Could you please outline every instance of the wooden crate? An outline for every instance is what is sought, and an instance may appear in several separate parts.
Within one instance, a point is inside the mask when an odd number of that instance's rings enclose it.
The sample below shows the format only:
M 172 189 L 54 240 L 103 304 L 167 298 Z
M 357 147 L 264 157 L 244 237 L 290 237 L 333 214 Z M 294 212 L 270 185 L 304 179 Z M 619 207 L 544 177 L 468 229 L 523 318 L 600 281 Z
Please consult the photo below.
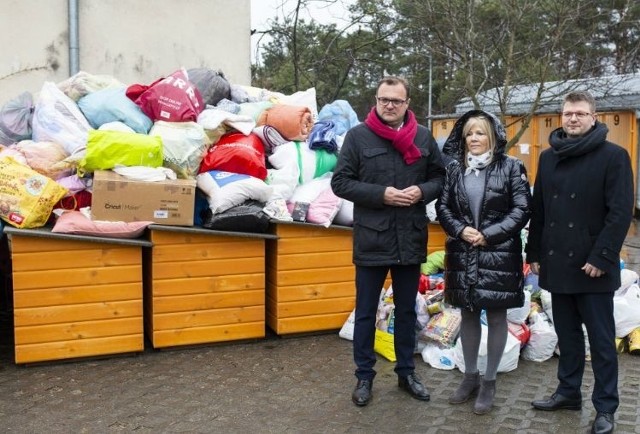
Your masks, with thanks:
M 445 248 L 446 234 L 438 222 L 433 222 L 428 224 L 428 237 L 427 254 L 446 249 Z
M 352 262 L 352 228 L 334 226 L 327 228 L 321 226 L 302 223 L 283 223 L 272 224 L 271 231 L 278 239 L 267 241 L 267 278 L 266 299 L 267 325 L 279 335 L 340 329 L 355 306 L 355 268 Z M 429 242 L 427 248 L 428 253 L 444 249 L 445 234 L 439 224 L 432 222 L 429 226 Z
M 145 259 L 147 265 L 145 275 L 145 327 L 154 348 L 170 347 L 265 337 L 265 240 L 273 235 L 214 231 L 195 227 L 183 227 L 152 225 L 149 232 L 153 246 Z
M 266 301 L 267 325 L 279 335 L 336 329 L 341 327 L 355 306 L 355 269 L 352 263 L 352 228 L 338 227 L 325 228 L 324 226 L 301 223 L 280 222 L 272 225 L 271 231 L 278 239 L 267 241 L 267 278 Z
M 25 229 L 5 228 L 9 238 L 12 266 L 13 288 L 15 360 L 17 364 L 136 352 L 144 351 L 143 311 L 142 248 L 151 244 L 143 240 L 125 240 L 51 233 L 48 229 Z

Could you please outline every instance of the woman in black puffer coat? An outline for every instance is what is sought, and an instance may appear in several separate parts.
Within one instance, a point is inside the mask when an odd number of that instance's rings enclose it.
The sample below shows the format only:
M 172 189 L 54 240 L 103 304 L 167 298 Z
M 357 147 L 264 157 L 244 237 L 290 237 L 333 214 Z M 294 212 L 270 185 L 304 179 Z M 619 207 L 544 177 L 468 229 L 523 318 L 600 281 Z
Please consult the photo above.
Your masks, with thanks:
M 436 205 L 439 222 L 447 234 L 445 262 L 445 301 L 461 309 L 462 316 L 461 335 L 465 369 L 464 380 L 448 401 L 453 404 L 463 403 L 478 391 L 474 413 L 483 414 L 492 409 L 497 371 L 506 343 L 508 331 L 506 313 L 508 308 L 521 307 L 524 301 L 522 244 L 520 234 L 529 219 L 531 195 L 525 168 L 521 161 L 505 154 L 506 138 L 504 127 L 494 115 L 480 110 L 473 110 L 464 114 L 456 123 L 443 148 L 443 153 L 449 160 L 446 179 L 442 194 Z M 480 312 L 486 309 L 488 326 L 487 365 L 484 377 L 481 382 L 477 364 L 481 334 Z

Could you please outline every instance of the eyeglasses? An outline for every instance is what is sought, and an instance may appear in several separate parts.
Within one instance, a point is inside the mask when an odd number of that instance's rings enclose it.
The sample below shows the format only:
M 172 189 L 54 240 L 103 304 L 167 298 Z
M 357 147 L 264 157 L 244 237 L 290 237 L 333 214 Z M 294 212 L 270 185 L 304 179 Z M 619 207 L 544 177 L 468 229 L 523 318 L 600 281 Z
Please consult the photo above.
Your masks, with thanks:
M 563 111 L 562 116 L 567 119 L 571 119 L 575 115 L 578 120 L 583 120 L 589 116 L 591 115 L 591 113 L 579 112 L 564 112 Z
M 407 100 L 395 99 L 391 99 L 383 97 L 376 97 L 377 102 L 381 105 L 383 106 L 387 106 L 388 104 L 392 104 L 393 107 L 398 107 L 406 103 Z

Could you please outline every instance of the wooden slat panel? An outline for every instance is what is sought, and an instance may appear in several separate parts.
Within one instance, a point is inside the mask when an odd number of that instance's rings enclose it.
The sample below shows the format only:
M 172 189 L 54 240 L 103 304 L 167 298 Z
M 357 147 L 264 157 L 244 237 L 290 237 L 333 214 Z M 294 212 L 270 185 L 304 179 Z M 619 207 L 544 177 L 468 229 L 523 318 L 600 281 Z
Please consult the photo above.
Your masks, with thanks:
M 190 245 L 203 244 L 215 245 L 217 243 L 242 242 L 264 242 L 264 239 L 260 238 L 253 238 L 229 236 L 210 234 L 205 234 L 178 232 L 151 230 L 151 241 L 153 242 L 154 246 L 192 244 Z
M 354 282 L 355 278 L 355 266 L 348 266 L 346 267 L 340 267 L 328 268 L 324 270 L 313 270 L 315 271 L 299 270 L 285 271 L 274 273 L 268 272 L 269 279 L 273 277 L 277 278 L 277 282 L 267 282 L 274 283 L 278 286 L 289 286 L 304 285 L 322 283 Z
M 196 261 L 165 263 L 159 264 L 153 263 L 152 266 L 153 279 L 165 279 L 190 277 L 215 276 L 252 273 L 260 273 L 264 272 L 264 257 L 258 258 L 243 258 L 225 260 L 207 261 Z
M 143 311 L 142 300 L 110 302 L 86 304 L 66 306 L 58 306 L 31 308 L 20 308 L 14 307 L 14 327 L 63 323 L 131 317 L 139 317 L 143 315 Z
M 18 308 L 41 307 L 57 305 L 65 305 L 128 300 L 142 300 L 142 285 L 139 283 L 126 283 L 124 284 L 104 285 L 42 289 L 14 291 L 14 306 Z
M 352 264 L 352 251 L 333 251 L 319 253 L 311 252 L 307 252 L 296 254 L 283 254 L 278 257 L 277 269 L 280 271 L 291 270 L 301 270 L 306 269 L 310 270 L 317 269 L 326 269 L 327 267 L 348 266 Z
M 347 229 L 343 229 L 325 228 L 321 226 L 316 226 L 310 225 L 306 226 L 302 225 L 294 225 L 282 224 L 284 225 L 275 224 L 275 234 L 280 238 L 297 238 L 301 237 L 318 238 L 327 237 L 344 236 L 351 238 L 352 231 Z
M 212 327 L 192 328 L 180 330 L 153 332 L 153 342 L 154 348 L 158 348 L 176 346 L 228 341 L 244 339 L 263 338 L 265 335 L 265 329 L 264 322 L 229 325 Z
M 227 292 L 243 290 L 264 289 L 265 283 L 265 275 L 261 273 L 254 274 L 232 275 L 209 277 L 153 280 L 153 296 L 158 297 L 176 295 L 199 294 L 206 293 Z
M 433 223 L 428 225 L 428 240 L 427 253 L 429 254 L 435 251 L 444 250 L 445 243 L 446 239 L 446 234 L 442 228 L 440 224 Z
M 13 272 L 13 285 L 14 291 L 26 289 L 51 288 L 55 287 L 82 286 L 100 284 L 141 282 L 142 278 L 142 264 L 128 266 L 101 268 L 88 268 L 68 270 L 50 270 L 23 272 Z
M 27 236 L 11 235 L 11 247 L 12 253 L 38 252 L 53 252 L 83 250 L 94 250 L 98 246 L 103 246 L 107 247 L 110 245 L 101 243 L 88 241 L 79 241 L 64 239 L 59 239 L 32 237 Z M 134 247 L 138 249 L 141 247 Z
M 141 264 L 141 252 L 139 247 L 119 247 L 115 244 L 111 249 L 108 244 L 96 244 L 92 250 L 87 250 L 75 251 L 71 254 L 66 250 L 38 253 L 34 252 L 24 253 L 14 253 L 12 256 L 13 271 L 50 270 L 70 269 L 94 267 L 108 267 Z M 105 246 L 105 248 L 95 248 L 98 246 Z
M 153 311 L 155 315 L 164 313 L 181 312 L 185 312 L 199 310 L 205 310 L 222 308 L 264 305 L 264 290 L 256 290 L 231 293 L 224 293 L 196 295 L 161 297 L 154 297 L 153 302 Z
M 140 334 L 143 334 L 143 327 L 142 316 L 139 317 L 94 321 L 59 324 L 37 326 L 21 327 L 15 327 L 15 344 L 18 345 L 59 341 L 68 341 L 76 339 L 87 339 L 103 337 Z
M 319 331 L 339 330 L 347 319 L 350 313 L 341 313 L 325 315 L 316 315 L 301 317 L 283 319 L 267 318 L 269 327 L 279 335 L 314 332 Z
M 277 303 L 275 311 L 275 315 L 280 319 L 301 316 L 312 316 L 322 314 L 338 313 L 345 312 L 349 313 L 355 308 L 355 296 L 348 298 L 341 298 L 293 302 L 281 303 Z
M 154 331 L 170 330 L 194 327 L 219 326 L 219 325 L 256 322 L 260 321 L 264 322 L 265 312 L 264 306 L 250 306 L 248 307 L 232 308 L 209 310 L 195 311 L 164 314 L 158 314 L 154 316 Z
M 17 364 L 28 363 L 84 357 L 143 351 L 144 347 L 144 341 L 142 333 L 133 335 L 70 341 L 15 346 L 15 361 Z
M 245 242 L 237 241 L 222 243 L 212 243 L 195 245 L 191 244 L 156 246 L 153 247 L 153 263 L 172 262 L 179 258 L 181 261 L 202 260 L 230 259 L 233 258 L 264 257 L 264 241 L 247 239 Z
M 352 248 L 352 240 L 349 233 L 345 234 L 347 235 L 330 237 L 313 237 L 295 238 L 279 239 L 277 247 L 278 255 L 297 254 L 307 252 L 326 252 L 347 251 L 351 252 Z
M 344 282 L 320 284 L 312 284 L 301 286 L 293 286 L 295 287 L 285 286 L 275 287 L 273 292 L 268 292 L 269 296 L 273 297 L 279 303 L 285 302 L 336 298 L 347 297 L 355 297 L 355 284 L 352 282 Z

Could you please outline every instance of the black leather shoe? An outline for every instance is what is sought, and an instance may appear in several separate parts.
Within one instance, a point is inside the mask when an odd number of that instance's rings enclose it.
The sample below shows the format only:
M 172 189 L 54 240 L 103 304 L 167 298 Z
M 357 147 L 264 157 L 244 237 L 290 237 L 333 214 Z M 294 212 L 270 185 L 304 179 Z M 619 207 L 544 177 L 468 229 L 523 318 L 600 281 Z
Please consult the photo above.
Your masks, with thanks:
M 549 411 L 553 411 L 561 409 L 574 410 L 581 410 L 581 398 L 569 398 L 564 396 L 557 393 L 553 393 L 550 398 L 538 400 L 534 400 L 531 404 L 534 408 L 541 410 Z
M 420 400 L 426 401 L 430 400 L 430 394 L 426 388 L 415 373 L 413 373 L 408 376 L 404 377 L 398 376 L 398 386 L 405 390 L 413 397 Z
M 372 380 L 361 380 L 359 379 L 355 388 L 352 394 L 352 401 L 358 406 L 366 406 L 370 401 L 372 397 Z
M 592 426 L 591 433 L 596 434 L 605 434 L 612 433 L 614 429 L 614 415 L 609 413 L 602 413 L 598 412 L 596 417 Z

